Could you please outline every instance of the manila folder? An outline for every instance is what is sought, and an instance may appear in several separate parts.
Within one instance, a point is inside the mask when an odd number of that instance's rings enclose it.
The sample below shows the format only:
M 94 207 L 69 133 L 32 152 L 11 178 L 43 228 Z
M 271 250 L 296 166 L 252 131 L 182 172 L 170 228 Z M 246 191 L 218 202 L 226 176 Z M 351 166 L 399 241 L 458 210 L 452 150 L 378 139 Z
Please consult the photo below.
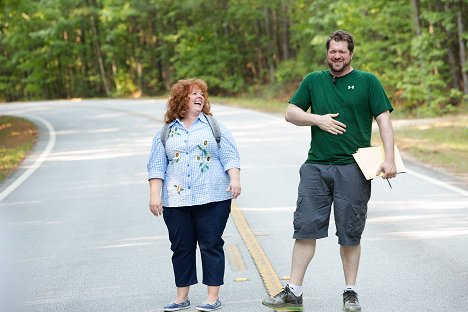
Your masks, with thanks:
M 352 155 L 363 173 L 366 179 L 369 180 L 375 178 L 377 170 L 384 160 L 384 151 L 383 146 L 374 146 L 376 147 L 359 148 L 357 152 Z M 405 167 L 402 160 L 398 149 L 396 145 L 394 146 L 395 162 L 397 169 L 397 173 L 402 173 L 406 171 Z

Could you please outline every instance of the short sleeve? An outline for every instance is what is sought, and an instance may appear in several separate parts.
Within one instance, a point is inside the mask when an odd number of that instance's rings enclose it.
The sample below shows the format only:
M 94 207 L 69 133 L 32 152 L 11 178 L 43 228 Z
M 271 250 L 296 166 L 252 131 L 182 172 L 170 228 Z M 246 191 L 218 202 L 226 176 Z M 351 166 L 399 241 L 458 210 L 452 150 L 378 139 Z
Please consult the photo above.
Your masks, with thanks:
M 369 98 L 370 108 L 373 115 L 375 117 L 386 111 L 392 112 L 393 108 L 389 99 L 381 83 L 377 77 L 373 75 L 370 75 L 369 86 Z
M 147 164 L 148 180 L 150 179 L 157 178 L 164 179 L 166 170 L 168 165 L 168 160 L 166 154 L 165 148 L 161 141 L 161 133 L 162 129 L 156 133 L 153 139 L 149 159 Z
M 219 158 L 222 165 L 224 169 L 224 171 L 228 171 L 229 169 L 236 168 L 240 168 L 240 158 L 238 150 L 236 144 L 232 135 L 227 127 L 218 122 L 220 127 L 221 134 L 221 138 L 219 152 Z
M 293 104 L 301 108 L 302 110 L 307 111 L 311 106 L 311 95 L 310 86 L 312 74 L 309 74 L 303 79 L 295 93 L 290 99 L 288 103 Z

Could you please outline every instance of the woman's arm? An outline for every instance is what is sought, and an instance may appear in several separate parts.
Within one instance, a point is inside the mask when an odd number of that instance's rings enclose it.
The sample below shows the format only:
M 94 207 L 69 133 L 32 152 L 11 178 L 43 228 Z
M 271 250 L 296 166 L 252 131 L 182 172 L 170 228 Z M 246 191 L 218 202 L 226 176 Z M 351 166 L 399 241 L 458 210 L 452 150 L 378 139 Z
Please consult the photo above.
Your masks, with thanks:
M 161 195 L 163 180 L 158 178 L 154 178 L 149 180 L 150 190 L 150 199 L 149 206 L 150 210 L 156 217 L 162 214 L 163 213 L 163 209 Z

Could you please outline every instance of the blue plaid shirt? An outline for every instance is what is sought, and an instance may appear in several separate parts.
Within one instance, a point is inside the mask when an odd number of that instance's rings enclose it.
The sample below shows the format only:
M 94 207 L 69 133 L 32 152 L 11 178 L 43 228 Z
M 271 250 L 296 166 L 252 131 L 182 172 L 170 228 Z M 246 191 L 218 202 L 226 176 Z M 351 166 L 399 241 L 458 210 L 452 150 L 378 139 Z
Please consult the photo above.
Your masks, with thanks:
M 163 179 L 162 200 L 164 207 L 176 207 L 197 205 L 230 199 L 232 194 L 226 191 L 230 181 L 227 171 L 232 168 L 240 168 L 240 160 L 238 151 L 233 138 L 228 129 L 218 122 L 220 127 L 221 135 L 220 147 L 219 148 L 211 129 L 205 116 L 201 113 L 189 129 L 185 128 L 181 121 L 177 119 L 170 124 L 170 130 L 165 149 L 160 139 L 162 128 L 158 131 L 154 137 L 147 167 L 148 173 L 148 179 L 157 178 Z

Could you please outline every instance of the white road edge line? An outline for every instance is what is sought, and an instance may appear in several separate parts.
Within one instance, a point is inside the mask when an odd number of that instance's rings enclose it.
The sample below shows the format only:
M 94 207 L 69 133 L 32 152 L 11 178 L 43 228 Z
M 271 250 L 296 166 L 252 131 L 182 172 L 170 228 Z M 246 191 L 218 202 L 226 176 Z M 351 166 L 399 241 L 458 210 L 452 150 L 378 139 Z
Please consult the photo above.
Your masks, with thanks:
M 0 203 L 4 199 L 17 188 L 25 181 L 38 169 L 48 156 L 54 147 L 56 140 L 56 133 L 54 128 L 49 122 L 42 118 L 35 116 L 30 116 L 16 115 L 19 117 L 28 118 L 39 121 L 45 125 L 48 130 L 49 137 L 48 142 L 45 148 L 42 152 L 30 167 L 20 176 L 15 180 L 6 188 L 0 193 Z
M 468 196 L 468 192 L 462 189 L 444 182 L 435 179 L 416 172 L 412 170 L 407 169 L 406 172 L 414 176 L 427 181 L 434 184 L 442 187 L 449 190 L 464 196 Z

